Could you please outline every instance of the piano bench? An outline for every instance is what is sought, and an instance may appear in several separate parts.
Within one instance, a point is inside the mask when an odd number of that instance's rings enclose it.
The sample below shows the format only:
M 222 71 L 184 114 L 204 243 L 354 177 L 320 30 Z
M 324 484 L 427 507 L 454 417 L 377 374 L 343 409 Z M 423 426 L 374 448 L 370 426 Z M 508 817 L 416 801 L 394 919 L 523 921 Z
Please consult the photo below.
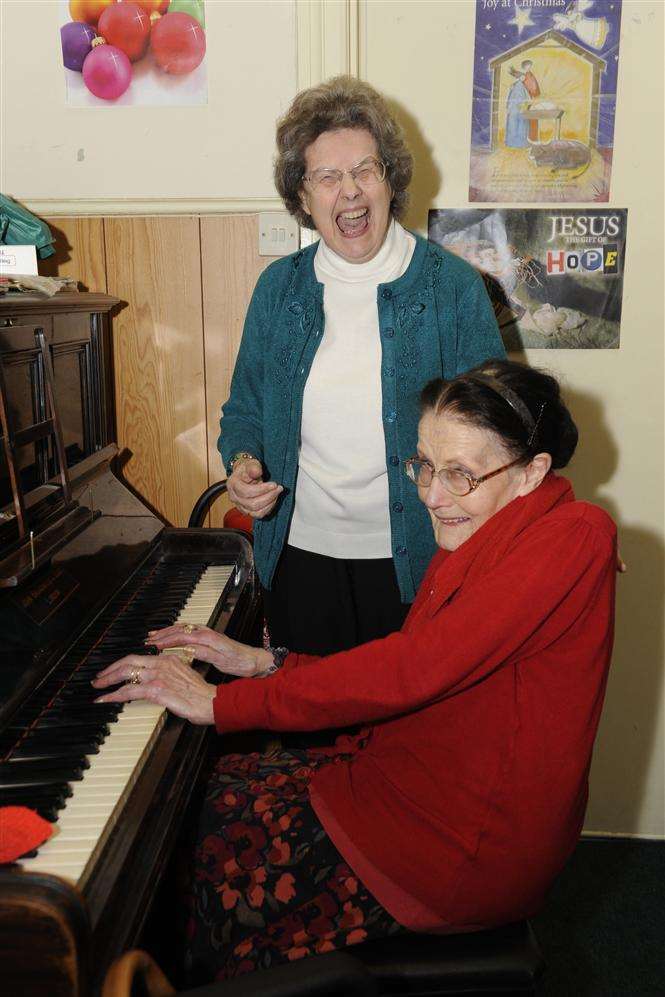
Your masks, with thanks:
M 181 997 L 374 997 L 380 995 L 404 995 L 410 997 L 435 997 L 439 995 L 534 995 L 536 983 L 544 968 L 543 959 L 529 923 L 522 921 L 496 929 L 472 933 L 440 936 L 419 934 L 397 935 L 241 976 L 233 980 L 209 984 L 179 993 Z M 166 997 L 176 993 L 148 954 L 135 950 L 125 954 L 109 969 L 101 997 Z
M 341 950 L 244 975 L 235 979 L 208 984 L 185 991 L 178 991 L 179 997 L 378 997 L 379 991 L 371 973 L 345 951 Z M 101 997 L 170 997 L 177 994 L 149 954 L 139 950 L 133 950 L 118 958 L 106 974 Z
M 380 994 L 405 995 L 412 997 L 435 997 L 439 995 L 491 995 L 496 994 L 535 995 L 535 985 L 544 968 L 544 961 L 529 922 L 519 921 L 499 928 L 463 934 L 438 935 L 409 933 L 362 943 L 346 950 L 368 969 L 377 982 Z

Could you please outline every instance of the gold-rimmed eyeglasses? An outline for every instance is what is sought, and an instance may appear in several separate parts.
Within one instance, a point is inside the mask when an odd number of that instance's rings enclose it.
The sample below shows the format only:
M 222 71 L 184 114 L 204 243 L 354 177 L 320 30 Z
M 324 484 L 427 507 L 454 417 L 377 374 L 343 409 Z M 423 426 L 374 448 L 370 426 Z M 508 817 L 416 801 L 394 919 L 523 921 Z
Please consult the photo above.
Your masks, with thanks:
M 481 484 L 486 481 L 521 462 L 523 458 L 519 457 L 507 464 L 493 471 L 479 477 L 475 477 L 461 469 L 445 466 L 437 470 L 429 461 L 415 457 L 404 461 L 406 475 L 419 487 L 428 488 L 436 475 L 442 485 L 449 493 L 458 497 L 462 497 L 471 493 Z
M 349 170 L 330 169 L 323 167 L 316 169 L 309 174 L 303 176 L 303 181 L 307 182 L 313 190 L 334 191 L 340 187 L 346 174 L 350 175 L 358 186 L 362 188 L 384 182 L 386 175 L 386 165 L 373 157 L 368 157 L 359 164 Z

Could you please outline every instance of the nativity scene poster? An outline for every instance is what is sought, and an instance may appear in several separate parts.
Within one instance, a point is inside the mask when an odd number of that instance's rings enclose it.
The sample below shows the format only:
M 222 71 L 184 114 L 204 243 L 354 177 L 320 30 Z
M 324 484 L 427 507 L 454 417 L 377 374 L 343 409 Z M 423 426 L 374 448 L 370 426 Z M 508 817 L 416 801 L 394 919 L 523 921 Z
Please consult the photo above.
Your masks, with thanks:
M 619 347 L 626 245 L 627 208 L 573 208 L 566 206 L 543 208 L 489 207 L 429 210 L 428 239 L 470 263 L 482 276 L 507 350 L 540 349 L 615 349 Z
M 619 56 L 621 0 L 476 0 L 476 14 L 469 200 L 485 202 L 605 202 L 609 201 Z

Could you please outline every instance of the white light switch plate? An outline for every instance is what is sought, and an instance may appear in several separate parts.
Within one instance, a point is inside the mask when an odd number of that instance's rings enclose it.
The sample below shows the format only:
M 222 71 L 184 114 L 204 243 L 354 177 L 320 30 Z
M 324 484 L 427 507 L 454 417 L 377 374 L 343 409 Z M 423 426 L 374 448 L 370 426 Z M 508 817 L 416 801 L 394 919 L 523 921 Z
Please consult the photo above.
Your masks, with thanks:
M 285 256 L 299 249 L 299 230 L 297 222 L 286 212 L 261 212 L 259 216 L 259 256 Z

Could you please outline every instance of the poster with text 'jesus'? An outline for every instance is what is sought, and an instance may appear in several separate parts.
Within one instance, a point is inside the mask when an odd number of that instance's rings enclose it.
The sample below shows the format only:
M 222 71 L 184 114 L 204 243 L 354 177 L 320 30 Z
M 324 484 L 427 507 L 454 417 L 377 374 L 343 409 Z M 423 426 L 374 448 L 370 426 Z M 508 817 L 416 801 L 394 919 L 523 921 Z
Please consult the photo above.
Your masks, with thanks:
M 485 283 L 506 349 L 614 349 L 619 347 L 627 221 L 627 208 L 570 208 L 563 205 L 549 208 L 513 208 L 495 207 L 429 210 L 428 233 L 430 240 L 466 260 L 479 271 Z
M 476 16 L 469 200 L 487 202 L 607 202 L 609 198 L 619 57 L 621 0 L 476 0 Z

